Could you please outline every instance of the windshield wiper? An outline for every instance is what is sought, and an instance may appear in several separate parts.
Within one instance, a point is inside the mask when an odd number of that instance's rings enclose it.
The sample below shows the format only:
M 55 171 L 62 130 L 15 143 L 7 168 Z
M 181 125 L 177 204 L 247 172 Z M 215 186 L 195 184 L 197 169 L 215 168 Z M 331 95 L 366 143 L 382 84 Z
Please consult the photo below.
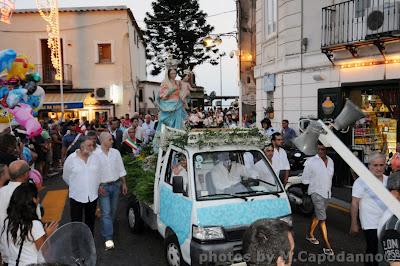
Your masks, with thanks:
M 255 191 L 241 192 L 235 194 L 246 194 L 253 195 L 251 194 L 267 195 L 274 195 L 278 197 L 279 198 L 280 198 L 280 194 L 279 193 L 281 192 L 275 192 L 265 191 L 261 191 L 253 190 Z
M 248 201 L 248 198 L 247 197 L 235 194 L 222 193 L 218 194 L 213 194 L 199 197 L 202 198 L 216 196 L 230 196 L 234 198 L 238 198 L 242 199 L 246 201 Z
M 263 183 L 268 184 L 268 185 L 277 187 L 277 184 L 274 184 L 258 178 L 248 178 L 248 180 L 252 180 L 259 181 Z

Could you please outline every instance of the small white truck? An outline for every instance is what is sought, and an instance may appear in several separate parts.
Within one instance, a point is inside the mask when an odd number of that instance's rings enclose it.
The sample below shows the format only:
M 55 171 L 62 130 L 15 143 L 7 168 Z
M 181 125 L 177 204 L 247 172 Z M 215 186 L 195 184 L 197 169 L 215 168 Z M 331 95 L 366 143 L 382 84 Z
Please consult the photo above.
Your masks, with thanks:
M 168 128 L 164 126 L 161 132 L 161 144 L 159 149 L 154 188 L 154 200 L 152 205 L 133 199 L 130 203 L 127 212 L 127 218 L 132 232 L 139 232 L 143 224 L 159 232 L 165 241 L 165 254 L 168 265 L 228 265 L 241 260 L 242 242 L 242 235 L 251 223 L 262 218 L 278 218 L 291 223 L 291 208 L 284 188 L 260 148 L 262 138 L 243 129 L 213 131 L 196 131 L 188 133 L 179 130 Z M 185 145 L 176 145 L 173 141 L 169 141 L 167 136 L 175 137 L 186 133 L 189 139 Z

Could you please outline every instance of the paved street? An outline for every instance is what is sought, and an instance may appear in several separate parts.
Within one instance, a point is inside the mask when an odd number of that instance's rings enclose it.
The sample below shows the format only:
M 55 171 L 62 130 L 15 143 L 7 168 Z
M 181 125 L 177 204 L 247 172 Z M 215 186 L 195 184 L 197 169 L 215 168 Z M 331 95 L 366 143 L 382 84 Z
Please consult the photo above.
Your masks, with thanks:
M 103 242 L 100 236 L 98 221 L 96 225 L 95 240 L 98 258 L 98 265 L 132 265 L 137 266 L 160 265 L 166 265 L 163 252 L 163 241 L 157 232 L 146 230 L 142 234 L 136 235 L 130 233 L 126 218 L 126 209 L 127 199 L 122 199 L 120 203 L 117 220 L 115 228 L 115 240 L 116 249 L 109 251 L 104 251 Z M 350 220 L 349 213 L 332 207 L 328 211 L 328 231 L 332 245 L 337 255 L 341 252 L 352 253 L 362 253 L 364 249 L 364 241 L 362 236 L 351 237 L 348 235 Z M 327 265 L 338 265 L 338 262 L 333 262 L 323 261 L 327 258 L 322 254 L 322 246 L 314 246 L 305 241 L 304 237 L 310 220 L 302 215 L 294 214 L 294 224 L 296 248 L 295 252 L 297 259 L 293 265 L 318 265 L 317 260 L 320 259 L 320 264 Z M 46 194 L 50 191 L 65 189 L 65 186 L 58 176 L 45 182 L 46 187 L 42 190 L 42 194 L 46 199 Z M 69 211 L 68 200 L 62 210 L 62 224 L 69 221 Z M 360 263 L 347 262 L 339 265 L 363 265 Z M 317 232 L 317 237 L 322 241 Z

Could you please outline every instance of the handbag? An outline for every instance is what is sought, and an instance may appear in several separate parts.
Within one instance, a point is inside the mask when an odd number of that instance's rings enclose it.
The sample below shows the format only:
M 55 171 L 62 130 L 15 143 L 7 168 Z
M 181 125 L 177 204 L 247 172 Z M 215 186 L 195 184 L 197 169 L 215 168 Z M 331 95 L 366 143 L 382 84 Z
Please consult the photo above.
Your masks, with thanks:
M 16 266 L 19 266 L 20 256 L 21 256 L 24 240 L 25 239 L 23 239 L 20 246 L 17 259 L 16 260 Z

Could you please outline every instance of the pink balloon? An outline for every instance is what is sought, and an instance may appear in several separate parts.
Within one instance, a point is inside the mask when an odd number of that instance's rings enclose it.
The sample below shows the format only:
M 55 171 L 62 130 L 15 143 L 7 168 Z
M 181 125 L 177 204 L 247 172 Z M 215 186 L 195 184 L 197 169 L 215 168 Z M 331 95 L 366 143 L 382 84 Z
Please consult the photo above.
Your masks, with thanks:
M 29 178 L 33 180 L 36 185 L 36 186 L 41 187 L 43 182 L 43 179 L 39 171 L 35 169 L 31 169 L 29 173 Z
M 40 123 L 32 116 L 32 108 L 27 104 L 20 103 L 20 104 L 9 110 L 13 115 L 17 123 L 26 128 L 27 134 L 29 138 L 32 138 L 41 134 L 42 130 Z

